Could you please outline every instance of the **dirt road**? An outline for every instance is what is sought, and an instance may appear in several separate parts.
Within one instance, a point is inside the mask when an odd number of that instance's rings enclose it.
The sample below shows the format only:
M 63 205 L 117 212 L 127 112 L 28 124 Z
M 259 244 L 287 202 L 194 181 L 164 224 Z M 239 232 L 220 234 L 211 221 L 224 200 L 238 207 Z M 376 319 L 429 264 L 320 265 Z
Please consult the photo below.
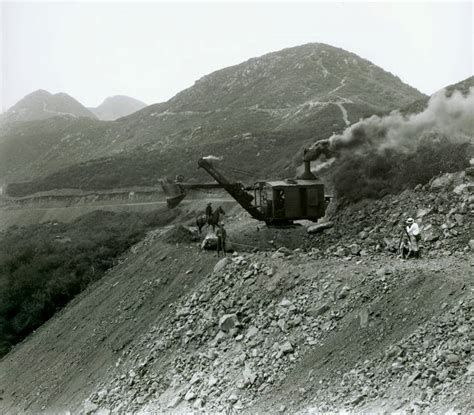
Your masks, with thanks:
M 33 205 L 19 206 L 5 206 L 0 209 L 0 231 L 14 225 L 25 225 L 55 221 L 59 222 L 68 223 L 73 221 L 83 215 L 98 210 L 106 210 L 116 212 L 147 212 L 163 207 L 167 202 L 163 200 L 158 201 L 144 202 L 131 202 L 117 201 L 113 203 L 82 203 L 74 205 L 62 206 L 37 206 Z M 216 205 L 221 204 L 225 207 L 233 207 L 236 203 L 233 199 L 218 197 L 204 199 L 191 199 L 182 201 L 179 208 L 186 212 L 192 212 L 205 209 L 205 201 L 210 201 Z

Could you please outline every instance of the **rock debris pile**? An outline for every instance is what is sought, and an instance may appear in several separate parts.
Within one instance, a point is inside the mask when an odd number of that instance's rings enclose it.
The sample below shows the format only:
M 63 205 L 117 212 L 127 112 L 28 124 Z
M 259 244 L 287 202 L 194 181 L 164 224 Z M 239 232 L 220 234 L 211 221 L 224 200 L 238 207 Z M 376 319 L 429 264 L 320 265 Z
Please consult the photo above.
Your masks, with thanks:
M 334 216 L 330 222 L 315 225 L 308 228 L 308 233 L 313 234 L 311 243 L 319 248 L 314 252 L 324 256 L 333 255 L 338 257 L 365 256 L 382 252 L 396 254 L 400 239 L 407 217 L 413 217 L 420 226 L 422 238 L 421 246 L 424 254 L 430 256 L 441 256 L 462 255 L 466 252 L 474 251 L 473 227 L 474 217 L 474 173 L 468 168 L 466 172 L 449 173 L 434 179 L 427 185 L 408 190 L 396 195 L 388 195 L 379 200 L 367 200 L 340 210 Z
M 118 360 L 110 379 L 90 397 L 87 406 L 107 411 L 166 411 L 201 410 L 207 413 L 248 410 L 262 398 L 284 384 L 292 370 L 312 351 L 325 344 L 331 336 L 341 330 L 349 330 L 355 318 L 360 331 L 375 326 L 375 333 L 382 339 L 388 323 L 384 323 L 375 304 L 393 295 L 395 299 L 398 287 L 403 281 L 405 271 L 394 266 L 383 266 L 366 274 L 352 269 L 350 281 L 324 269 L 317 271 L 310 254 L 297 250 L 281 249 L 275 252 L 238 255 L 220 260 L 214 270 L 193 294 L 170 306 L 167 319 L 156 323 L 140 341 L 139 345 L 126 349 Z M 454 393 L 452 385 L 472 378 L 472 331 L 474 298 L 449 308 L 447 303 L 440 306 L 447 311 L 441 316 L 428 322 L 379 353 L 352 366 L 343 366 L 333 370 L 317 381 L 310 373 L 307 382 L 318 393 L 310 394 L 310 387 L 297 389 L 299 398 L 291 401 L 292 408 L 305 400 L 317 395 L 318 409 L 333 410 L 342 408 L 353 409 L 377 399 L 385 399 L 389 386 L 401 382 L 417 396 L 403 404 L 423 408 L 450 397 Z
M 472 353 L 474 334 L 472 327 L 474 320 L 474 296 L 468 300 L 460 302 L 448 312 L 431 320 L 400 341 L 388 347 L 386 351 L 371 361 L 365 360 L 341 376 L 340 388 L 326 388 L 323 384 L 318 393 L 326 397 L 327 403 L 332 401 L 333 405 L 319 405 L 316 410 L 306 409 L 304 413 L 318 413 L 322 410 L 334 409 L 334 402 L 345 402 L 346 408 L 363 410 L 365 401 L 395 399 L 395 408 L 418 413 L 435 405 L 449 406 L 461 392 L 461 386 L 471 385 L 468 389 L 474 387 L 474 359 Z
M 274 254 L 262 253 L 251 255 L 239 255 L 223 259 L 217 263 L 214 272 L 191 297 L 173 307 L 168 320 L 153 328 L 143 342 L 144 350 L 150 350 L 127 370 L 116 377 L 110 390 L 103 390 L 91 396 L 91 402 L 114 411 L 136 409 L 150 400 L 164 410 L 178 407 L 182 402 L 186 402 L 196 409 L 204 408 L 208 411 L 219 411 L 228 408 L 241 409 L 251 404 L 255 397 L 271 389 L 272 385 L 283 379 L 294 363 L 301 358 L 299 350 L 307 345 L 317 345 L 319 332 L 331 330 L 335 323 L 324 306 L 311 311 L 312 302 L 299 280 L 299 273 L 289 271 L 286 262 L 303 253 L 291 253 L 281 250 Z M 172 349 L 176 350 L 166 372 L 153 370 L 163 351 Z M 327 289 L 331 285 L 325 277 L 317 282 Z M 288 294 L 288 298 L 280 298 L 283 291 Z M 276 270 L 281 263 L 281 271 Z

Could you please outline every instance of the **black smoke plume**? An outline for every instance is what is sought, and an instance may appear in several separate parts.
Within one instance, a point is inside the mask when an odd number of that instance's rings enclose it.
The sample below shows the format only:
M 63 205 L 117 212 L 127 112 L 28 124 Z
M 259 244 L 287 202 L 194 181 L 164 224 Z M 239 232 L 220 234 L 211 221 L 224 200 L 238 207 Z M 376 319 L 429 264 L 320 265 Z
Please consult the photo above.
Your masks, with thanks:
M 309 151 L 313 160 L 318 160 L 320 167 L 329 168 L 329 172 L 336 194 L 340 197 L 352 201 L 367 197 L 372 198 L 380 197 L 387 193 L 393 193 L 418 184 L 425 184 L 433 177 L 441 173 L 456 171 L 467 167 L 473 154 L 474 134 L 474 87 L 470 87 L 468 94 L 464 95 L 457 91 L 448 97 L 444 90 L 436 94 L 430 99 L 425 110 L 417 114 L 403 115 L 397 110 L 384 117 L 374 116 L 361 120 L 348 128 L 342 133 L 316 143 Z

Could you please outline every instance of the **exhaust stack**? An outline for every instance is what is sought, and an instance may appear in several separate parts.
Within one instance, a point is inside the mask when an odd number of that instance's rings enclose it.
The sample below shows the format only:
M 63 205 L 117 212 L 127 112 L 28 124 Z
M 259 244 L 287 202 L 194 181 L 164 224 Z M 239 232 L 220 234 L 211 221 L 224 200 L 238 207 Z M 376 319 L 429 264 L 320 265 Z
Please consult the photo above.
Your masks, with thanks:
M 298 178 L 298 179 L 307 180 L 316 180 L 316 178 L 312 172 L 311 171 L 311 164 L 310 160 L 304 160 L 304 172 Z

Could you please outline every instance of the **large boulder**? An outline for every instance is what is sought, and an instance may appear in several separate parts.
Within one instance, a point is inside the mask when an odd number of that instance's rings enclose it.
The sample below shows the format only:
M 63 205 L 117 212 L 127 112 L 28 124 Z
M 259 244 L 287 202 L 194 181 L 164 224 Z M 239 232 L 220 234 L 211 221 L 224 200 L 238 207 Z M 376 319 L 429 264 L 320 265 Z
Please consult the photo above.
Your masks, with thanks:
M 217 237 L 215 233 L 209 232 L 205 237 L 201 244 L 201 249 L 209 250 L 213 250 L 217 249 Z
M 349 247 L 351 254 L 355 256 L 360 255 L 361 249 L 362 249 L 361 246 L 355 243 L 353 245 L 352 243 Z
M 462 193 L 469 194 L 470 190 L 472 190 L 470 184 L 468 183 L 462 183 L 458 185 L 453 189 L 453 193 L 458 194 L 456 195 L 461 195 L 464 194 Z
M 91 415 L 90 414 L 96 413 L 99 408 L 97 404 L 94 403 L 89 400 L 87 400 L 84 402 L 83 409 L 83 413 L 87 415 Z
M 446 188 L 451 185 L 453 181 L 453 177 L 449 174 L 445 174 L 432 180 L 430 187 L 431 187 L 431 190 L 440 190 Z
M 466 173 L 462 172 L 460 173 L 446 173 L 441 176 L 437 177 L 431 181 L 430 186 L 431 190 L 441 190 L 450 188 L 450 187 L 458 185 L 462 183 Z
M 349 256 L 350 252 L 351 252 L 348 248 L 343 246 L 339 246 L 334 253 L 335 256 L 340 257 L 345 257 Z
M 239 322 L 237 317 L 236 314 L 226 314 L 221 317 L 219 321 L 219 326 L 220 330 L 224 332 L 228 332 L 232 329 L 236 327 Z
M 351 290 L 349 286 L 343 286 L 340 292 L 338 293 L 337 298 L 340 299 L 346 298 L 350 293 Z
M 430 226 L 430 227 L 422 232 L 422 237 L 423 241 L 428 242 L 434 242 L 438 240 L 439 239 L 439 235 L 436 233 L 434 228 Z
M 230 259 L 226 258 L 224 258 L 219 261 L 218 261 L 214 267 L 213 272 L 216 274 L 225 269 L 228 264 L 230 263 Z
M 257 374 L 251 368 L 246 365 L 244 370 L 242 374 L 243 380 L 243 384 L 246 386 L 254 383 L 257 377 Z
M 285 341 L 282 345 L 281 343 L 279 350 L 281 354 L 285 354 L 292 353 L 294 350 L 293 346 L 290 341 Z
M 468 244 L 470 249 L 470 250 L 474 252 L 474 239 L 471 239 Z
M 201 249 L 208 250 L 216 250 L 217 248 L 217 237 L 215 233 L 211 231 L 205 237 L 201 244 Z M 225 245 L 226 251 L 227 253 L 231 253 L 235 251 L 234 245 L 228 241 L 226 241 Z
M 433 212 L 433 209 L 430 207 L 426 208 L 420 208 L 418 209 L 416 214 L 416 218 L 422 218 L 429 215 Z

